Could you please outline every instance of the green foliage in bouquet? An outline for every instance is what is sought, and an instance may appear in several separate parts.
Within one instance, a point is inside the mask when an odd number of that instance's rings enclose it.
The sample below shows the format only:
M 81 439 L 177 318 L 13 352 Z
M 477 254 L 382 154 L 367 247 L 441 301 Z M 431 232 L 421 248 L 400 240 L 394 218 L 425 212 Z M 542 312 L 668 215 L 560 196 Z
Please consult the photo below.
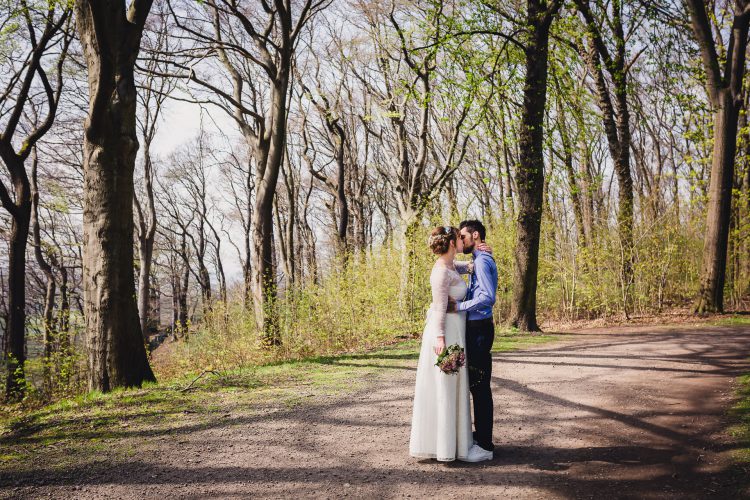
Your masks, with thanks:
M 438 357 L 435 366 L 439 367 L 441 371 L 447 374 L 454 374 L 458 373 L 459 369 L 465 365 L 465 358 L 464 349 L 457 344 L 453 344 L 444 348 Z

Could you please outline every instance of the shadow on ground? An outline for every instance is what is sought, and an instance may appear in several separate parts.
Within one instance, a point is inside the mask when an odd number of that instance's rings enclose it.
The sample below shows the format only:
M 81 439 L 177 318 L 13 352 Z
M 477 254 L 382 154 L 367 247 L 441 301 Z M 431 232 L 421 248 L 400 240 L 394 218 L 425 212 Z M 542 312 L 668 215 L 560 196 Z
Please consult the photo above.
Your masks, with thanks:
M 750 481 L 746 467 L 726 460 L 727 453 L 746 444 L 712 437 L 724 433 L 729 422 L 726 411 L 730 401 L 719 404 L 707 392 L 750 370 L 750 327 L 702 327 L 698 330 L 686 329 L 647 331 L 579 339 L 564 345 L 551 344 L 525 351 L 496 353 L 494 385 L 509 401 L 524 401 L 516 407 L 526 410 L 525 420 L 503 414 L 507 408 L 496 408 L 513 432 L 496 450 L 494 461 L 482 464 L 419 462 L 404 456 L 410 420 L 403 410 L 410 408 L 411 390 L 403 387 L 414 374 L 398 371 L 398 390 L 385 385 L 364 390 L 350 397 L 250 415 L 239 415 L 167 429 L 124 429 L 104 435 L 95 429 L 75 434 L 80 439 L 161 437 L 170 440 L 169 454 L 191 456 L 214 453 L 227 445 L 226 433 L 258 432 L 271 427 L 289 442 L 254 452 L 264 459 L 229 465 L 186 463 L 167 465 L 141 456 L 122 462 L 101 461 L 51 469 L 42 464 L 28 471 L 0 471 L 0 489 L 29 493 L 23 488 L 49 488 L 53 495 L 71 488 L 111 485 L 155 488 L 170 487 L 169 494 L 190 494 L 194 485 L 205 496 L 228 496 L 250 494 L 279 494 L 297 489 L 301 496 L 310 496 L 321 487 L 339 496 L 346 493 L 383 498 L 410 491 L 413 496 L 479 484 L 490 492 L 499 487 L 536 492 L 538 497 L 555 496 L 569 498 L 744 498 Z M 655 403 L 639 412 L 577 401 L 563 389 L 528 383 L 502 369 L 506 364 L 559 377 L 559 384 L 581 389 L 581 384 L 612 384 L 610 371 L 616 378 L 638 373 L 646 385 L 651 377 L 659 377 L 657 384 L 673 381 L 681 387 L 695 386 L 695 391 L 684 393 L 679 409 Z M 312 428 L 324 429 L 327 436 L 340 434 L 348 446 L 367 455 L 372 440 L 397 439 L 390 452 L 394 463 L 369 464 L 360 457 L 318 444 L 308 431 Z M 544 434 L 559 429 L 568 434 L 576 429 L 576 443 L 565 446 L 548 445 Z M 6 437 L 21 445 L 35 443 L 33 431 Z M 198 433 L 205 437 L 181 447 L 179 439 Z M 615 385 L 608 389 L 627 399 L 628 388 Z M 615 444 L 603 446 L 594 443 L 608 439 Z M 411 355 L 398 355 L 398 359 L 413 360 Z M 716 460 L 712 467 L 706 467 L 706 459 Z M 223 434 L 215 437 L 210 431 L 219 429 Z M 372 413 L 391 416 L 373 418 Z M 526 428 L 514 429 L 521 421 Z M 585 368 L 587 376 L 576 375 Z M 285 456 L 274 455 L 282 448 Z M 371 359 L 364 355 L 352 359 Z

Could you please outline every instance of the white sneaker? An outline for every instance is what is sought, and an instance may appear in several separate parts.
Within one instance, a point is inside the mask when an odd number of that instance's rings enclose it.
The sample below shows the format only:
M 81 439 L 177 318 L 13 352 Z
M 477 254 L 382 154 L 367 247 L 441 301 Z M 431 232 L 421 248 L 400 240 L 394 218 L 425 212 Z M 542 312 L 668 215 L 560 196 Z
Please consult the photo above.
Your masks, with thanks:
M 488 451 L 475 444 L 470 448 L 467 456 L 464 458 L 459 458 L 459 460 L 466 462 L 478 462 L 482 461 L 491 460 L 495 457 L 492 451 Z

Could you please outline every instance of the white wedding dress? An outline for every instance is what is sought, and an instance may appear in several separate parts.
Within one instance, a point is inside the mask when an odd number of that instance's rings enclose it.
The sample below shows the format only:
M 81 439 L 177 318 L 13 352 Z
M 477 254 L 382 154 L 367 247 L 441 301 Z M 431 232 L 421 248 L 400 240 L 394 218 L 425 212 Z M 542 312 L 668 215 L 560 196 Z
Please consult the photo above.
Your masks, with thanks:
M 434 349 L 436 338 L 444 333 L 446 346 L 457 344 L 465 348 L 465 313 L 446 313 L 449 294 L 455 300 L 463 300 L 467 289 L 465 282 L 456 271 L 436 262 L 430 276 L 433 300 L 429 310 L 422 340 L 417 370 L 410 443 L 410 455 L 419 458 L 435 458 L 440 461 L 450 461 L 467 456 L 472 443 L 469 390 L 467 367 L 462 367 L 457 374 L 445 374 L 435 365 L 437 358 Z

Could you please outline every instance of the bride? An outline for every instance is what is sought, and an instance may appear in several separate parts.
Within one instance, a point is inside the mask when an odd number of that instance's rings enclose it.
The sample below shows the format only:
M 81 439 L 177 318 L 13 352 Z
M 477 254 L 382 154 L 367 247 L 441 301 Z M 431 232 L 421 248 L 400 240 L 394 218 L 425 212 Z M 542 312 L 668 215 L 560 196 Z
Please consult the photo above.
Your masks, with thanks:
M 457 344 L 465 348 L 465 332 L 466 320 L 464 312 L 447 313 L 448 297 L 458 301 L 465 297 L 467 286 L 453 264 L 456 253 L 464 250 L 458 229 L 448 226 L 434 228 L 429 239 L 429 247 L 438 256 L 431 273 L 432 301 L 423 335 L 417 371 L 410 444 L 410 455 L 419 458 L 435 458 L 440 461 L 452 461 L 456 459 L 472 462 L 472 438 L 468 376 L 466 366 L 461 367 L 457 374 L 445 374 L 435 365 L 438 355 L 448 345 Z

